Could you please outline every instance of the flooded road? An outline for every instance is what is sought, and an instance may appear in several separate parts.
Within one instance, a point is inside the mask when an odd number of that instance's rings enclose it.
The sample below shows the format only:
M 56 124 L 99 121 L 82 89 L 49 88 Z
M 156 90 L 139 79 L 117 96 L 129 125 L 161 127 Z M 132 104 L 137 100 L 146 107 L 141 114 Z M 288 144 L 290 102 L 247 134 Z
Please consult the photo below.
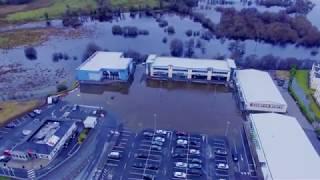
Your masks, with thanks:
M 118 86 L 119 92 L 116 85 L 114 89 L 98 86 L 81 86 L 80 90 L 75 91 L 65 98 L 74 103 L 101 106 L 118 116 L 126 127 L 137 131 L 146 128 L 155 128 L 174 130 L 174 129 L 184 131 L 197 132 L 215 135 L 234 134 L 230 131 L 240 132 L 237 130 L 242 127 L 242 119 L 234 99 L 232 92 L 229 92 L 228 88 L 220 85 L 195 84 L 193 83 L 154 81 L 146 81 L 143 75 L 144 67 L 140 65 L 137 68 L 134 80 L 129 88 Z M 88 92 L 94 93 L 93 89 L 96 89 L 95 94 L 89 94 Z
M 11 49 L 0 49 L 0 101 L 4 101 L 10 99 L 18 99 L 21 97 L 30 97 L 45 96 L 56 91 L 56 86 L 60 83 L 73 84 L 75 80 L 75 69 L 81 64 L 87 45 L 91 43 L 95 44 L 104 50 L 125 52 L 131 50 L 144 54 L 170 55 L 170 41 L 176 38 L 181 39 L 186 45 L 192 38 L 196 44 L 200 40 L 201 48 L 194 48 L 194 57 L 203 58 L 213 58 L 219 56 L 224 56 L 229 57 L 231 54 L 229 47 L 233 40 L 221 39 L 214 38 L 209 41 L 203 39 L 199 36 L 194 36 L 188 37 L 185 31 L 190 30 L 201 33 L 207 31 L 198 23 L 188 17 L 184 17 L 173 14 L 165 14 L 161 17 L 168 22 L 169 26 L 173 26 L 175 30 L 175 34 L 169 35 L 164 28 L 161 28 L 154 18 L 144 16 L 132 18 L 126 12 L 123 18 L 108 22 L 87 21 L 81 28 L 81 31 L 88 32 L 75 38 L 64 36 L 52 36 L 45 42 L 36 46 L 38 59 L 33 61 L 27 60 L 24 54 L 24 47 L 19 47 Z M 299 59 L 320 59 L 320 53 L 311 56 L 311 51 L 320 51 L 320 48 L 311 48 L 297 47 L 293 45 L 279 46 L 251 40 L 247 40 L 240 43 L 244 45 L 245 52 L 243 56 L 257 55 L 255 56 L 260 57 L 271 54 L 283 58 L 293 57 Z M 149 31 L 149 35 L 140 35 L 135 38 L 128 38 L 121 36 L 114 36 L 112 33 L 112 25 L 129 26 L 135 26 Z M 203 13 L 215 22 L 220 21 L 220 14 L 214 8 L 219 5 L 208 4 L 209 1 L 201 1 L 195 10 Z M 313 1 L 317 4 L 312 11 L 307 15 L 315 26 L 320 27 L 320 21 L 317 19 L 320 15 L 319 7 L 320 1 Z M 44 27 L 45 22 L 36 22 L 20 25 L 20 28 L 27 28 Z M 67 54 L 70 58 L 67 60 L 53 61 L 53 53 L 60 53 Z M 250 7 L 257 7 L 259 11 L 268 11 L 277 12 L 283 9 L 279 7 L 275 7 L 267 8 L 255 5 L 251 5 Z M 249 7 L 235 0 L 236 3 L 232 5 L 225 5 L 239 9 Z M 62 28 L 60 19 L 52 22 L 54 27 L 58 28 Z M 22 68 L 14 71 L 5 71 L 13 65 L 18 66 Z M 8 27 L 2 31 L 15 29 L 17 27 Z M 164 38 L 168 39 L 166 43 L 162 42 Z M 72 28 L 64 28 L 68 31 Z

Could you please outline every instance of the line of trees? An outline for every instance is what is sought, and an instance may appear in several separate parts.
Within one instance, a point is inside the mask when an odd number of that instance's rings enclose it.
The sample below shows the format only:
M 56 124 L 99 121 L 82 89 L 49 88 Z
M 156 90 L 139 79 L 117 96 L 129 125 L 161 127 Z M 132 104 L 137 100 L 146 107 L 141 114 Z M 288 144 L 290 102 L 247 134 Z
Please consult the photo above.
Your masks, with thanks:
M 214 28 L 214 32 L 217 37 L 224 37 L 232 39 L 245 40 L 250 39 L 263 41 L 274 44 L 278 44 L 282 45 L 288 43 L 295 43 L 298 45 L 309 47 L 316 46 L 320 46 L 320 33 L 318 29 L 310 23 L 310 22 L 305 16 L 299 15 L 292 17 L 283 12 L 276 13 L 266 12 L 260 13 L 254 8 L 249 8 L 238 11 L 233 8 L 221 8 L 221 7 L 216 10 L 222 13 L 220 21 Z

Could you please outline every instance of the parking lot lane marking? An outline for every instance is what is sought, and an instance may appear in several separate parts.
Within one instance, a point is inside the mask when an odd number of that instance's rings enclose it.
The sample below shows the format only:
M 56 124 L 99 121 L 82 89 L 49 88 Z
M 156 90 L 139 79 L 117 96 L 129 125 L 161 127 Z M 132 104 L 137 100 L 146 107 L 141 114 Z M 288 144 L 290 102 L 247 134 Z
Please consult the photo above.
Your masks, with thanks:
M 4 133 L 4 134 L 9 132 L 5 131 L 0 131 L 0 133 Z
M 246 155 L 246 150 L 243 137 L 241 130 L 240 128 L 239 132 L 240 131 L 241 138 L 242 146 L 243 144 L 245 158 L 247 162 L 248 167 L 249 167 L 249 163 L 247 153 Z
M 118 164 L 108 163 L 107 162 L 107 166 L 119 167 L 118 166 Z

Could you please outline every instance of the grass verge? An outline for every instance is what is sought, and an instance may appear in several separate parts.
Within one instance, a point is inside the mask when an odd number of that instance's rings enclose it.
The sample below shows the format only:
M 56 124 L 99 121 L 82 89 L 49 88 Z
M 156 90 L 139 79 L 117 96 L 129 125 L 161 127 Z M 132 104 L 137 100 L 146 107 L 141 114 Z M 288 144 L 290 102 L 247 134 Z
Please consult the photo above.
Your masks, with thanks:
M 82 142 L 86 139 L 89 132 L 89 128 L 88 130 L 87 128 L 83 130 L 80 134 L 78 138 L 78 142 L 79 144 L 84 143 Z
M 302 88 L 306 95 L 310 103 L 309 105 L 311 110 L 313 111 L 316 117 L 316 119 L 320 119 L 320 108 L 318 104 L 316 102 L 313 96 L 314 90 L 311 89 L 310 90 L 308 81 L 309 77 L 309 71 L 307 70 L 297 70 L 295 74 L 295 79 L 296 77 L 297 82 L 301 88 Z
M 48 12 L 49 18 L 55 18 L 59 17 L 66 11 L 68 7 L 72 10 L 76 10 L 80 9 L 84 10 L 88 10 L 96 8 L 97 4 L 95 0 L 56 0 L 53 4 L 47 7 L 40 8 L 36 9 L 13 13 L 6 16 L 6 20 L 10 22 L 20 22 L 36 20 L 44 20 L 44 14 Z
M 110 2 L 111 6 L 116 7 L 129 8 L 133 7 L 137 8 L 140 7 L 144 7 L 148 6 L 153 8 L 154 7 L 158 7 L 159 5 L 159 0 L 110 0 Z
M 25 113 L 35 108 L 39 105 L 39 102 L 36 100 L 32 100 L 34 101 L 30 101 L 22 102 L 12 101 L 0 103 L 0 124 L 1 126 L 5 124 L 12 119 Z
M 49 36 L 57 32 L 57 30 L 53 28 L 44 28 L 40 29 L 31 29 L 12 31 L 8 32 L 0 33 L 0 48 L 4 49 L 8 49 L 19 46 L 26 45 L 32 45 L 37 44 L 43 42 L 47 40 Z

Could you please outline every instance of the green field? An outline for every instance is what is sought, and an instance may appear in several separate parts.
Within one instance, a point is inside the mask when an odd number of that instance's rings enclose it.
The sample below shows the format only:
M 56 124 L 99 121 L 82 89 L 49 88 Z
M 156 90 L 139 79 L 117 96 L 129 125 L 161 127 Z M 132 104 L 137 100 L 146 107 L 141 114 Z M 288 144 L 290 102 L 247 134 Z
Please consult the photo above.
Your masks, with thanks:
M 84 9 L 84 10 L 96 8 L 97 5 L 95 0 L 56 0 L 51 6 L 37 9 L 14 13 L 13 14 L 9 14 L 6 18 L 9 22 L 18 22 L 25 21 L 40 20 L 44 19 L 44 14 L 48 12 L 49 18 L 53 18 L 61 16 L 64 13 L 68 6 L 72 9 Z
M 143 7 L 147 6 L 151 7 L 155 7 L 159 6 L 159 0 L 110 0 L 110 4 L 114 7 L 121 7 L 125 8 L 136 7 Z
M 309 75 L 309 71 L 305 70 L 297 70 L 295 76 L 296 80 L 299 85 L 304 91 L 310 102 L 309 106 L 310 108 L 315 114 L 318 120 L 319 118 L 320 120 L 320 109 L 318 105 L 316 103 L 313 97 L 314 90 L 310 89 L 309 86 L 308 81 Z

